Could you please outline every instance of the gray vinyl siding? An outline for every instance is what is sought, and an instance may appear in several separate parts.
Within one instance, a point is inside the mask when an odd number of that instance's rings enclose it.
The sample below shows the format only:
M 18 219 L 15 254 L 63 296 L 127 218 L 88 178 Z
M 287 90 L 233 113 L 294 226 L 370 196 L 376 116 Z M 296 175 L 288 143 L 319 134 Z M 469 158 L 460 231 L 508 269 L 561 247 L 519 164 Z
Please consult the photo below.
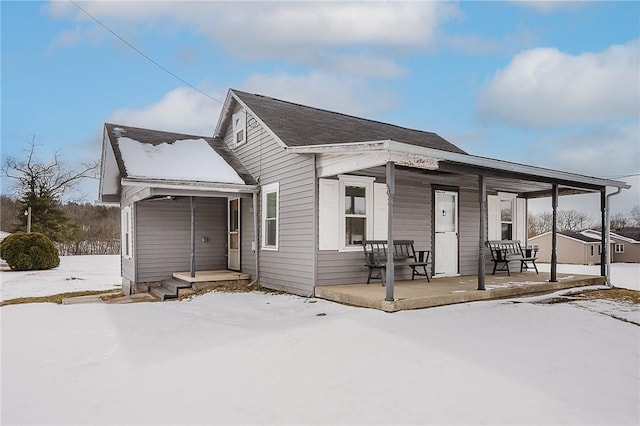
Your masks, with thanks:
M 314 227 L 315 167 L 312 155 L 288 154 L 283 148 L 266 130 L 257 124 L 247 126 L 247 142 L 239 147 L 232 150 L 234 154 L 254 178 L 262 185 L 279 182 L 279 231 L 278 250 L 260 250 L 260 284 L 265 287 L 307 296 L 313 294 L 314 282 Z M 224 139 L 228 146 L 232 147 L 233 131 L 231 123 L 226 130 Z M 254 237 L 247 235 L 245 231 L 243 254 L 249 248 Z M 243 259 L 243 268 L 247 266 Z M 259 238 L 258 247 L 262 244 Z
M 479 198 L 478 191 L 462 187 L 459 192 L 459 271 L 460 275 L 473 275 L 477 274 L 478 268 L 479 226 L 480 226 L 479 215 Z
M 464 275 L 475 275 L 477 271 L 479 225 L 479 203 L 476 179 L 462 176 L 425 176 L 417 171 L 398 169 L 396 173 L 396 190 L 394 200 L 394 219 L 393 230 L 395 239 L 413 239 L 416 250 L 433 250 L 433 230 L 432 226 L 433 212 L 433 185 L 457 188 L 459 207 L 459 274 Z M 343 252 L 318 250 L 318 285 L 329 285 L 366 282 L 368 270 L 364 265 L 364 258 L 362 252 Z M 357 173 L 376 177 L 376 182 L 384 182 L 383 169 L 377 168 Z M 410 268 L 397 266 L 395 270 L 396 279 L 411 279 Z
M 135 281 L 141 283 L 158 281 L 169 278 L 176 272 L 190 270 L 191 248 L 191 226 L 190 199 L 186 197 L 174 200 L 142 201 L 136 203 L 136 263 L 137 276 Z M 196 270 L 227 269 L 227 200 L 223 198 L 196 198 Z M 209 241 L 203 242 L 203 237 L 207 237 Z
M 411 179 L 410 173 L 405 171 L 398 171 L 396 175 L 396 191 L 394 199 L 394 218 L 393 231 L 395 239 L 413 239 L 416 250 L 432 250 L 431 203 L 431 187 Z M 318 285 L 330 285 L 366 282 L 368 270 L 365 266 L 363 252 L 343 252 L 324 250 L 318 250 Z M 409 267 L 398 266 L 395 270 L 395 279 L 410 279 L 411 275 Z M 376 182 L 385 181 L 377 177 Z M 373 172 L 369 175 L 380 174 Z

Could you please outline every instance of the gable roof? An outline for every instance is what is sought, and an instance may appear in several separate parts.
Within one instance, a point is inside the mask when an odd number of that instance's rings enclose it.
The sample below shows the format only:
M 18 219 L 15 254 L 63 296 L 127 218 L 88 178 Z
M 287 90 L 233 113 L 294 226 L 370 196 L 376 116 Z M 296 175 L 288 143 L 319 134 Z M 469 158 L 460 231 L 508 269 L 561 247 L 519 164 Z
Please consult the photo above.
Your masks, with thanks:
M 120 176 L 124 179 L 150 179 L 211 182 L 227 184 L 238 184 L 255 185 L 255 181 L 222 141 L 208 137 L 169 132 L 105 123 L 105 135 L 111 145 Z M 206 163 L 208 167 L 196 167 L 199 165 L 186 162 Z
M 612 237 L 613 236 L 615 235 L 619 236 L 624 237 L 630 240 L 633 240 L 633 242 L 640 242 L 640 228 L 624 228 L 622 229 L 615 229 L 617 230 L 611 232 Z
M 244 92 L 232 89 L 231 92 L 263 121 L 287 147 L 343 144 L 384 140 L 392 140 L 407 144 L 462 154 L 467 153 L 435 133 L 410 129 L 394 125 L 298 104 L 261 95 Z

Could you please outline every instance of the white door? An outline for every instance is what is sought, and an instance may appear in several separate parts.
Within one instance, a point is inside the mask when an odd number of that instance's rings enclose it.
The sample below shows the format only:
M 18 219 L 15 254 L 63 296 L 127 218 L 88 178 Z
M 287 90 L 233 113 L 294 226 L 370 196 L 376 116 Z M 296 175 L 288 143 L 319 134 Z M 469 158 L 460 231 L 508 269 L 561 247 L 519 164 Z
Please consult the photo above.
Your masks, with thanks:
M 449 276 L 458 274 L 458 192 L 444 191 L 437 190 L 435 193 L 435 238 L 434 261 L 434 274 L 437 276 Z
M 240 199 L 238 198 L 228 200 L 228 269 L 233 270 L 240 270 Z

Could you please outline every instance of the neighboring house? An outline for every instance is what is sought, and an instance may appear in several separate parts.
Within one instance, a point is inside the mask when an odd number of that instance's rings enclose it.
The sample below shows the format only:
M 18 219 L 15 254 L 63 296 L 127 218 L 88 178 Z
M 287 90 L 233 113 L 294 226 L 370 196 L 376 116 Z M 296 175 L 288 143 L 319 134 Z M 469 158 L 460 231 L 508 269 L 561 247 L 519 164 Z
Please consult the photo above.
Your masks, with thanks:
M 103 146 L 100 195 L 102 201 L 119 202 L 123 213 L 123 280 L 125 291 L 145 291 L 150 284 L 171 276 L 171 272 L 189 270 L 191 248 L 195 248 L 195 269 L 231 269 L 249 273 L 265 287 L 303 295 L 313 295 L 317 286 L 366 282 L 367 273 L 360 243 L 363 239 L 387 239 L 390 221 L 394 239 L 414 239 L 416 248 L 432 250 L 434 276 L 478 275 L 479 285 L 484 278 L 478 259 L 491 263 L 483 245 L 487 240 L 510 239 L 526 242 L 527 199 L 585 192 L 606 193 L 607 187 L 628 188 L 626 183 L 470 155 L 438 135 L 238 91 L 229 90 L 212 138 L 198 137 L 106 124 Z M 200 140 L 199 148 L 170 153 L 168 148 L 188 145 L 185 141 Z M 237 171 L 219 174 L 220 160 Z M 408 278 L 407 271 L 396 269 L 397 279 Z
M 566 231 L 557 233 L 557 262 L 564 264 L 574 264 L 591 265 L 600 264 L 601 260 L 601 240 L 599 234 L 597 238 L 576 232 L 570 232 Z M 528 243 L 539 247 L 538 257 L 541 262 L 550 262 L 551 257 L 552 237 L 551 232 L 548 232 L 529 238 Z
M 612 263 L 617 262 L 636 263 L 640 262 L 640 228 L 624 228 L 610 231 L 610 245 L 611 261 Z M 584 235 L 596 238 L 600 238 L 601 232 L 597 230 L 587 230 L 582 232 Z

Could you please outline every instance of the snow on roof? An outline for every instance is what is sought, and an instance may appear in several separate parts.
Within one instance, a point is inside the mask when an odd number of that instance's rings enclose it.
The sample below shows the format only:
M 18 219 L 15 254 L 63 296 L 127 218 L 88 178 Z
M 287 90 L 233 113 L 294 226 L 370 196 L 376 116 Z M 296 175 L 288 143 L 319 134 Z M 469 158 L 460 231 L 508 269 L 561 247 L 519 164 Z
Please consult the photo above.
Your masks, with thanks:
M 185 139 L 167 143 L 153 144 L 144 143 L 125 137 L 118 137 L 118 145 L 121 152 L 128 177 L 135 178 L 193 181 L 239 184 L 246 184 L 231 166 L 203 139 Z

